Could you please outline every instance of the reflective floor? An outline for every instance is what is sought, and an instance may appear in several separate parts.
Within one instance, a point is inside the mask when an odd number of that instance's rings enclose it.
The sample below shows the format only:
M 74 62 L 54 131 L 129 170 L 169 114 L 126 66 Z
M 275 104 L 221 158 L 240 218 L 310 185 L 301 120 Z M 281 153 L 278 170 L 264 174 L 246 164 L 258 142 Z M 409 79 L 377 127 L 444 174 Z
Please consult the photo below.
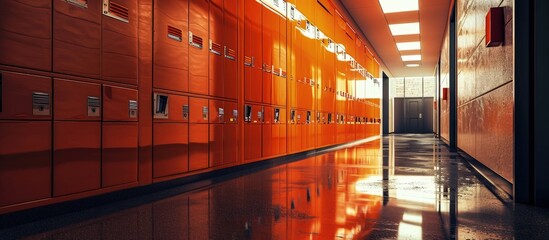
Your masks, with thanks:
M 546 239 L 549 233 L 549 210 L 520 205 L 505 204 L 497 198 L 481 183 L 456 154 L 449 152 L 445 145 L 431 135 L 395 135 L 271 168 L 257 171 L 245 175 L 225 176 L 196 183 L 192 187 L 197 188 L 190 192 L 181 192 L 190 187 L 172 189 L 116 203 L 20 226 L 0 231 L 0 239 L 514 239 Z

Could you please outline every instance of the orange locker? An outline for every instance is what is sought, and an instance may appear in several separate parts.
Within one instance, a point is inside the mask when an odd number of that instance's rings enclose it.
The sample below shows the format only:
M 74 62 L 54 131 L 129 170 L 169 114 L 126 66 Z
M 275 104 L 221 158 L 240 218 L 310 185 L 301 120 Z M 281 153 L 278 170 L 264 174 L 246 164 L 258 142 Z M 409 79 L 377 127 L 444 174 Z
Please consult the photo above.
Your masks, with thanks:
M 154 93 L 153 97 L 154 101 L 153 106 L 154 110 L 153 137 L 153 177 L 157 178 L 172 175 L 188 172 L 189 166 L 188 154 L 189 150 L 189 102 L 188 97 L 170 94 L 160 93 Z
M 286 113 L 286 109 L 280 108 L 275 108 L 274 110 L 274 114 L 273 118 L 274 118 L 273 126 L 276 130 L 273 130 L 273 134 L 277 134 L 276 135 L 273 140 L 277 146 L 277 148 L 275 154 L 285 154 L 287 151 L 287 134 Z
M 244 62 L 245 66 L 244 71 L 244 87 L 245 101 L 256 102 L 258 103 L 263 101 L 262 95 L 263 87 L 262 75 L 263 71 L 262 60 L 262 42 L 258 40 L 262 38 L 261 18 L 262 20 L 262 5 L 256 1 L 252 0 L 244 0 L 244 13 L 245 17 L 244 26 L 244 55 L 245 53 Z
M 52 1 L 48 0 L 28 1 L 0 1 L 0 64 L 10 65 L 47 71 L 51 71 L 51 48 L 52 42 L 51 38 L 52 30 Z
M 218 100 L 210 100 L 209 103 L 210 124 L 209 127 L 209 142 L 210 146 L 209 159 L 209 165 L 214 167 L 222 165 L 224 161 L 224 125 L 225 111 L 223 102 Z
M 54 5 L 53 20 L 53 71 L 56 72 L 94 78 L 99 78 L 101 70 L 101 23 L 102 1 L 92 1 L 75 0 L 71 1 L 53 1 Z
M 0 72 L 0 111 L 0 131 L 3 135 L 0 139 L 0 206 L 4 206 L 47 198 L 51 197 L 51 167 L 52 161 L 51 157 L 52 149 L 51 140 L 52 134 L 51 121 L 51 100 L 52 84 L 50 78 L 15 73 L 7 72 Z
M 161 1 L 154 1 L 154 25 L 153 80 L 153 86 L 157 88 L 188 92 L 189 88 L 189 46 L 187 41 L 188 23 L 188 0 L 163 0 Z
M 224 53 L 223 49 L 224 37 L 223 12 L 223 0 L 210 0 L 209 21 L 209 50 L 210 54 L 209 61 L 209 95 L 219 97 L 223 97 L 224 87 Z
M 263 117 L 263 111 L 261 106 L 257 105 L 245 104 L 244 108 L 244 160 L 247 161 L 256 160 L 262 157 L 262 131 L 261 124 Z
M 207 95 L 209 91 L 209 81 L 208 77 L 209 67 L 208 39 L 209 11 L 209 0 L 191 0 L 189 3 L 189 73 L 189 92 L 194 93 Z
M 54 196 L 58 196 L 87 191 L 100 188 L 101 180 L 101 86 L 96 84 L 73 81 L 58 79 L 54 79 L 54 101 L 53 158 L 53 190 Z
M 223 164 L 227 164 L 236 163 L 238 158 L 239 140 L 240 139 L 238 129 L 238 114 L 237 103 L 233 102 L 225 102 L 224 105 L 225 114 L 224 115 L 225 122 L 223 132 L 223 145 L 224 153 Z
M 138 49 L 137 28 L 138 24 L 137 9 L 137 0 L 103 0 L 102 39 L 102 49 L 101 60 L 102 78 L 105 80 L 137 85 L 138 58 Z
M 189 117 L 189 170 L 191 171 L 206 168 L 209 166 L 209 129 L 208 125 L 209 119 L 209 108 L 208 99 L 189 97 L 189 108 L 190 112 Z
M 274 138 L 273 134 L 274 128 L 272 122 L 273 124 L 274 116 L 274 110 L 272 107 L 268 106 L 263 106 L 263 111 L 262 116 L 263 114 L 262 129 L 262 156 L 263 158 L 272 156 L 275 154 L 273 149 L 275 148 L 274 143 Z
M 289 133 L 288 139 L 289 145 L 289 152 L 294 153 L 299 151 L 301 142 L 300 139 L 300 135 L 298 135 L 298 133 L 300 129 L 300 127 L 297 120 L 297 116 L 298 114 L 296 109 L 291 109 L 290 112 L 288 131 Z
M 232 99 L 237 99 L 237 54 L 238 36 L 237 1 L 233 0 L 224 0 L 224 23 L 223 27 L 225 39 L 224 40 L 225 44 L 224 49 L 224 73 L 223 71 L 224 79 L 224 97 Z
M 278 75 L 275 79 L 275 86 L 273 94 L 274 99 L 273 100 L 275 105 L 286 105 L 287 79 L 287 73 L 288 69 L 287 62 L 287 29 L 286 25 L 287 23 L 286 19 L 281 17 L 277 16 L 279 23 L 279 39 L 278 37 L 279 43 L 279 62 L 277 66 L 279 71 Z
M 266 104 L 271 104 L 273 96 L 273 76 L 274 66 L 273 61 L 274 59 L 273 54 L 274 45 L 278 38 L 278 21 L 276 21 L 276 28 L 275 25 L 276 16 L 268 7 L 262 7 L 262 17 L 261 21 L 262 29 L 262 64 L 263 72 L 262 77 L 263 85 L 262 102 Z
M 138 108 L 137 102 L 138 96 L 137 90 L 107 85 L 103 85 L 103 116 L 102 139 L 102 183 L 103 187 L 112 186 L 126 183 L 137 182 L 138 158 L 137 150 L 138 144 L 138 128 L 137 124 Z

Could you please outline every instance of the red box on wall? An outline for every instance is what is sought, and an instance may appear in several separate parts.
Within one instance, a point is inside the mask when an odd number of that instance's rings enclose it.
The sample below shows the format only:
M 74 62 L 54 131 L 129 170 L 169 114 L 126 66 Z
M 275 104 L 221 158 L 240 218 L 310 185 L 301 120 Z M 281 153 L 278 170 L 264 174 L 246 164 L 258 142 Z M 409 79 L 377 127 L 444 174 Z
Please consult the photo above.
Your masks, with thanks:
M 490 47 L 502 45 L 504 40 L 504 28 L 503 11 L 503 7 L 497 7 L 495 8 L 490 8 L 486 16 L 486 22 L 485 20 L 486 28 L 486 34 L 485 41 L 486 47 Z
M 442 100 L 448 100 L 448 88 L 443 88 L 442 91 Z

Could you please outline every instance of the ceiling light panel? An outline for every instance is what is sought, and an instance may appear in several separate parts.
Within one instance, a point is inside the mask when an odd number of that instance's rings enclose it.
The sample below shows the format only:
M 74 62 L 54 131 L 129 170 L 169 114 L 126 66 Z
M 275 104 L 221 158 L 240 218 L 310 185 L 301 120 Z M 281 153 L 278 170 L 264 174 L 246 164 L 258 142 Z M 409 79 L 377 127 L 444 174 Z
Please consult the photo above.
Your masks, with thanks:
M 403 61 L 420 61 L 421 59 L 421 55 L 402 55 L 401 57 Z
M 379 2 L 384 13 L 385 13 L 405 12 L 410 11 L 417 11 L 418 9 L 418 0 L 379 0 Z
M 419 22 L 415 22 L 415 23 L 394 24 L 390 24 L 389 27 L 391 31 L 394 36 L 405 35 L 419 34 L 420 32 L 419 26 Z
M 418 67 L 421 65 L 417 64 L 406 64 L 406 67 Z
M 419 40 L 414 42 L 402 42 L 396 43 L 397 47 L 399 51 L 412 50 L 418 50 L 421 48 Z

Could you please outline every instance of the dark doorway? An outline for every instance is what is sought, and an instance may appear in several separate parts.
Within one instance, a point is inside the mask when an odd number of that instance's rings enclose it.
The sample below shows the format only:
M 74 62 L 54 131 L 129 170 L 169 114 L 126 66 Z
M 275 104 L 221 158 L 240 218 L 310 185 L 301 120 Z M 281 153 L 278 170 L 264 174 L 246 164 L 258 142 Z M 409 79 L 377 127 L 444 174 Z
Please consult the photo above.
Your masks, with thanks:
M 422 98 L 406 98 L 405 101 L 405 108 L 406 128 L 406 132 L 411 133 L 423 133 L 423 102 Z
M 424 97 L 422 98 L 394 98 L 394 133 L 433 133 L 433 105 L 434 97 Z

